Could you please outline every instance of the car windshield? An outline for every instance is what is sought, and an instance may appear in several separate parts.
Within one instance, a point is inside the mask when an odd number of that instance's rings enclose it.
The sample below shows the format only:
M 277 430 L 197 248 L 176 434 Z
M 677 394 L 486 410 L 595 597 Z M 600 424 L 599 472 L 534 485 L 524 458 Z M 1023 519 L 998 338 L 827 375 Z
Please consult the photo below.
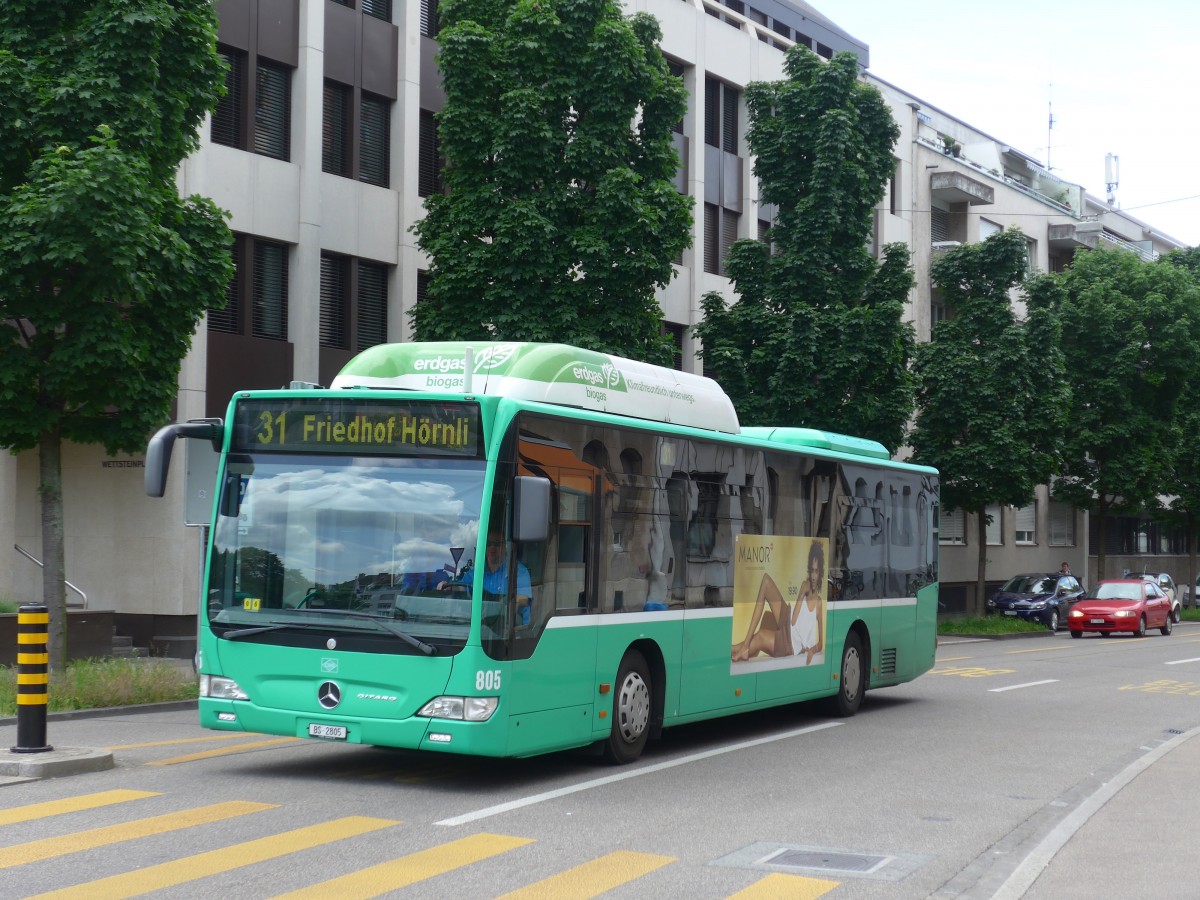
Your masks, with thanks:
M 1105 599 L 1138 600 L 1142 599 L 1142 588 L 1138 584 L 1118 583 L 1102 584 L 1096 586 L 1094 598 L 1103 600 Z
M 208 618 L 217 632 L 234 641 L 264 635 L 335 632 L 364 635 L 401 653 L 421 644 L 462 644 L 470 628 L 471 606 L 467 591 L 438 590 L 474 553 L 483 491 L 484 463 L 477 460 L 243 454 L 230 457 L 214 535 L 208 597 Z
M 1050 593 L 1054 592 L 1056 585 L 1056 578 L 1042 575 L 1023 575 L 1014 577 L 1007 582 L 1002 590 L 1009 593 L 1030 594 Z

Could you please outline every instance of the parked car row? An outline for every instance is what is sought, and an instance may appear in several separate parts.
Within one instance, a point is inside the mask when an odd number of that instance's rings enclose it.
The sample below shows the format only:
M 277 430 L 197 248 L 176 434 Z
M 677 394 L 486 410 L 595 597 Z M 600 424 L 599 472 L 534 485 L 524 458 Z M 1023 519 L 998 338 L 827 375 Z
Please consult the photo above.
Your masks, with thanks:
M 1159 610 L 1165 608 L 1170 625 L 1180 622 L 1183 599 L 1172 577 L 1167 573 L 1151 573 L 1097 582 L 1089 593 L 1073 575 L 1060 573 L 1026 573 L 1012 577 L 986 601 L 987 613 L 1020 618 L 1039 623 L 1054 631 L 1064 626 L 1069 627 L 1073 637 L 1079 637 L 1083 631 L 1118 631 L 1135 630 L 1140 623 L 1143 634 L 1146 627 L 1163 627 L 1159 622 Z M 1110 601 L 1122 598 L 1140 603 L 1136 617 L 1131 611 L 1106 613 Z M 1082 603 L 1092 601 L 1101 604 L 1087 620 L 1091 625 L 1077 629 L 1076 624 L 1085 618 L 1074 611 Z M 1200 577 L 1196 587 L 1200 595 Z

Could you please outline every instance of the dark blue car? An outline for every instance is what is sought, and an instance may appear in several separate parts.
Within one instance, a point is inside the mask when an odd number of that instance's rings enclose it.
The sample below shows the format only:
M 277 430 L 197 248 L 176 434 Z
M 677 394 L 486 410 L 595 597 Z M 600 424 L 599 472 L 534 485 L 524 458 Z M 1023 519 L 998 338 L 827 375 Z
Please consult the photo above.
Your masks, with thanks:
M 1072 604 L 1083 596 L 1085 590 L 1074 576 L 1055 573 L 1029 573 L 1014 576 L 989 598 L 986 605 L 988 613 L 1016 617 L 1041 623 L 1054 632 L 1067 622 L 1067 615 Z

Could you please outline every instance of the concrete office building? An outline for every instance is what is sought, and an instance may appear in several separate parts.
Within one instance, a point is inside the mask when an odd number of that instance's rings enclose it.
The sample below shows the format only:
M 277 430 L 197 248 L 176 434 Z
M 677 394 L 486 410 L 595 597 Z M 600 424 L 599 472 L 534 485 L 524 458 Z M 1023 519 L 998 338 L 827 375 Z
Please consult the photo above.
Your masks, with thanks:
M 435 0 L 218 0 L 220 50 L 231 64 L 228 95 L 203 129 L 201 149 L 180 168 L 180 191 L 208 195 L 231 213 L 237 274 L 229 289 L 229 306 L 202 323 L 181 371 L 178 419 L 222 415 L 232 390 L 284 385 L 294 379 L 328 384 L 345 360 L 373 343 L 410 340 L 408 312 L 421 299 L 425 264 L 410 229 L 422 214 L 423 197 L 440 189 L 434 116 L 443 102 L 434 58 L 438 25 Z M 868 47 L 805 3 L 776 0 L 630 0 L 627 9 L 650 12 L 663 24 L 663 51 L 688 88 L 691 103 L 675 141 L 682 157 L 676 185 L 696 199 L 693 244 L 659 298 L 683 368 L 700 369 L 688 329 L 699 320 L 701 296 L 714 289 L 733 298 L 722 270 L 724 250 L 737 238 L 758 237 L 771 215 L 761 206 L 746 143 L 745 85 L 781 77 L 784 50 L 801 41 L 825 58 L 845 49 L 858 55 L 866 80 L 882 91 L 901 129 L 894 177 L 875 217 L 875 245 L 901 240 L 912 248 L 917 284 L 911 294 L 911 318 L 923 340 L 943 310 L 927 276 L 933 255 L 1015 223 L 1028 236 L 1031 266 L 1057 271 L 1080 249 L 1113 242 L 1149 257 L 1181 245 L 1145 224 L 1111 209 L 1080 186 L 1061 182 L 1034 159 L 901 89 L 870 76 Z M 69 601 L 115 611 L 116 627 L 142 645 L 194 633 L 203 529 L 185 526 L 184 458 L 178 453 L 165 502 L 144 497 L 140 457 L 111 459 L 98 447 L 67 446 L 63 454 L 66 556 Z M 1000 510 L 990 556 L 995 577 L 1070 563 L 1077 572 L 1087 568 L 1086 518 L 1049 502 L 1043 490 L 1029 510 Z M 0 458 L 0 595 L 24 602 L 40 598 L 40 539 L 36 453 Z M 975 577 L 972 517 L 943 520 L 943 580 L 953 601 Z

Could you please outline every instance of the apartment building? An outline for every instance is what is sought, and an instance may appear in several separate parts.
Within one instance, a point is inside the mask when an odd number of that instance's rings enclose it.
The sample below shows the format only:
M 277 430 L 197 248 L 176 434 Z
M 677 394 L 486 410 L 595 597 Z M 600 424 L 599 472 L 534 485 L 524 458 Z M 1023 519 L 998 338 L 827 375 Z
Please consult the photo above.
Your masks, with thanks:
M 422 297 L 427 275 L 410 227 L 421 218 L 423 198 L 440 189 L 435 115 L 444 103 L 435 62 L 438 26 L 436 0 L 217 0 L 220 51 L 230 63 L 229 94 L 204 127 L 201 148 L 180 168 L 180 191 L 208 195 L 231 214 L 237 274 L 228 289 L 228 306 L 202 323 L 181 371 L 178 419 L 220 415 L 236 389 L 277 387 L 296 379 L 327 384 L 349 357 L 375 343 L 411 339 L 408 312 Z M 1016 224 L 1028 237 L 1031 267 L 1056 271 L 1078 250 L 1113 241 L 1150 257 L 1180 245 L 1151 227 L 1111 209 L 1080 186 L 1059 181 L 1036 160 L 895 86 L 871 77 L 868 47 L 800 0 L 628 0 L 627 9 L 652 13 L 662 23 L 664 53 L 689 90 L 689 109 L 675 138 L 681 161 L 676 187 L 696 198 L 692 245 L 659 299 L 683 369 L 700 369 L 689 328 L 697 322 L 706 291 L 730 293 L 723 255 L 736 238 L 758 237 L 772 215 L 760 202 L 746 143 L 745 85 L 781 77 L 784 51 L 799 41 L 824 57 L 850 50 L 889 104 L 901 129 L 894 177 L 876 213 L 874 245 L 901 240 L 912 248 L 917 281 L 911 297 L 911 317 L 922 339 L 945 310 L 929 283 L 930 262 L 947 248 Z M 201 568 L 203 528 L 193 524 L 204 498 L 188 495 L 180 457 L 164 502 L 143 497 L 140 458 L 109 458 L 100 447 L 64 448 L 64 503 L 69 601 L 116 611 L 117 628 L 146 645 L 157 635 L 191 633 Z M 1056 567 L 1064 559 L 1083 572 L 1087 558 L 1085 517 L 1050 502 L 1043 490 L 1030 508 L 998 511 L 988 550 L 995 573 Z M 40 597 L 40 533 L 35 453 L 0 459 L 0 539 L 9 563 L 0 567 L 0 595 L 23 601 Z M 942 522 L 943 579 L 953 600 L 975 578 L 972 517 L 946 516 Z M 198 452 L 186 465 L 201 472 L 207 463 Z

